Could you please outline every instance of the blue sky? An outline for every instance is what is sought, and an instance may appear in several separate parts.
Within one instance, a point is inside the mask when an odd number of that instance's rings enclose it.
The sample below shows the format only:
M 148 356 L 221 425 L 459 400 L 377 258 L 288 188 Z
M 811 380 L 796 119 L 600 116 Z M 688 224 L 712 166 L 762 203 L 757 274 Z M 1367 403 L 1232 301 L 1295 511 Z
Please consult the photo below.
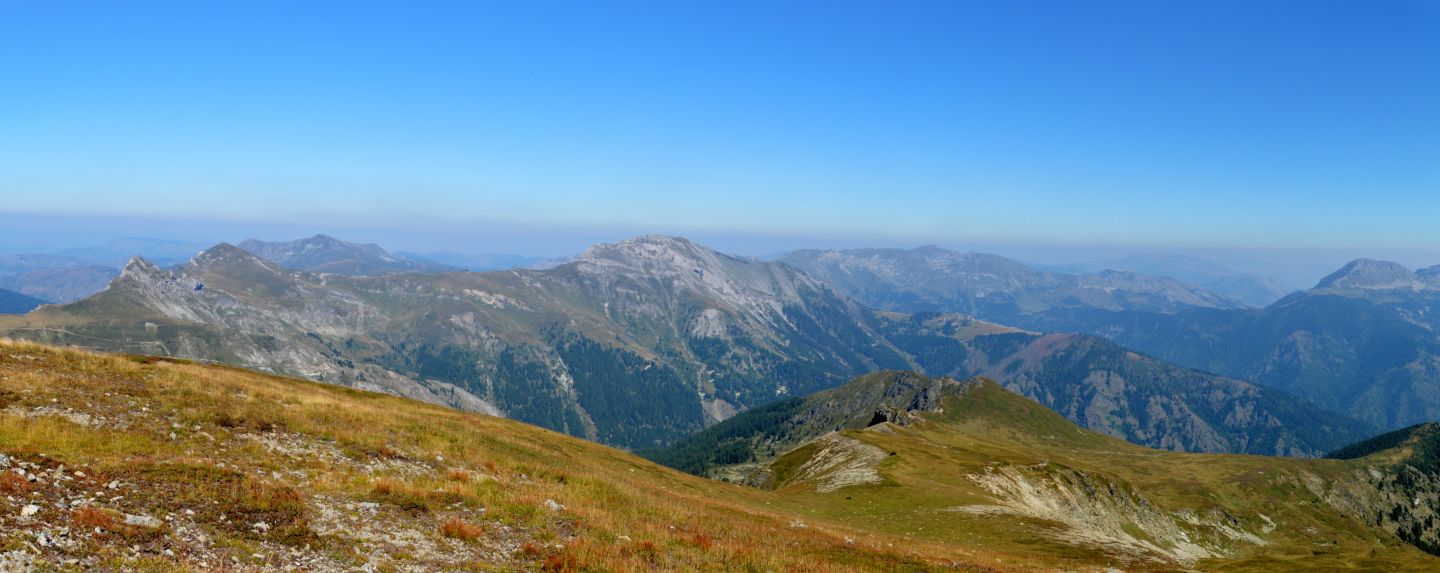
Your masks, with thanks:
M 351 236 L 466 236 L 567 234 L 580 239 L 634 232 L 770 237 L 750 250 L 804 246 L 805 242 L 1075 245 L 1152 248 L 1440 250 L 1440 3 L 1417 0 L 1189 2 L 655 2 L 73 2 L 0 0 L 0 211 L 17 217 L 46 214 L 216 222 L 286 232 L 312 227 L 352 229 Z

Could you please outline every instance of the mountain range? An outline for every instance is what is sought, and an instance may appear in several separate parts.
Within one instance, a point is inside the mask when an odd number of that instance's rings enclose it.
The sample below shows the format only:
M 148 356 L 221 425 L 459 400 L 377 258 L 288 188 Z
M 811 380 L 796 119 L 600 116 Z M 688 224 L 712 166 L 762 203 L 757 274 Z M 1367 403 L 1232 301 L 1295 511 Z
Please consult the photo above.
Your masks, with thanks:
M 1048 324 L 1055 328 L 1101 334 L 1132 348 L 1183 365 L 1245 379 L 1305 396 L 1325 407 L 1348 414 L 1387 429 L 1440 419 L 1440 323 L 1435 313 L 1440 310 L 1440 283 L 1435 266 L 1415 272 L 1395 263 L 1362 259 L 1352 262 L 1319 282 L 1313 289 L 1293 294 L 1263 309 L 1223 310 L 1192 309 L 1171 314 L 1128 312 L 1057 316 Z
M 1076 275 L 1037 269 L 1004 257 L 981 253 L 962 253 L 931 246 L 912 249 L 800 250 L 785 255 L 778 260 L 832 284 L 844 292 L 873 307 L 904 312 L 964 312 L 993 321 L 1029 328 L 1034 316 L 1057 311 L 1084 310 L 1172 312 L 1188 308 L 1238 309 L 1245 304 L 1171 278 L 1108 270 L 1093 274 Z
M 1273 303 L 1295 289 L 1289 288 L 1274 277 L 1245 272 L 1202 258 L 1180 255 L 1132 255 L 1118 258 L 1087 262 L 1045 266 L 1050 270 L 1074 274 L 1098 273 L 1107 270 L 1127 271 L 1139 274 L 1168 277 L 1189 283 L 1255 307 L 1262 307 Z
M 87 297 L 104 289 L 119 273 L 119 269 L 96 264 L 90 261 L 67 256 L 43 254 L 0 255 L 0 287 L 48 302 L 57 303 L 71 302 Z
M 1123 285 L 1077 289 L 1045 282 L 1047 275 L 1003 258 L 924 248 L 912 250 L 882 250 L 797 252 L 783 260 L 831 282 L 839 289 L 864 301 L 891 309 L 970 312 L 977 317 L 1039 331 L 1088 333 L 1109 338 L 1127 347 L 1175 364 L 1278 388 L 1385 429 L 1440 419 L 1440 322 L 1435 317 L 1440 308 L 1440 266 L 1413 271 L 1395 263 L 1362 259 L 1349 263 L 1308 290 L 1291 294 L 1264 308 L 1243 308 L 1185 295 L 1193 291 L 1169 289 L 1138 296 Z
M 905 314 L 873 310 L 787 265 L 724 255 L 680 238 L 651 236 L 591 248 L 573 261 L 552 269 L 348 276 L 295 271 L 225 243 L 205 251 L 177 269 L 164 270 L 137 258 L 106 291 L 82 301 L 0 321 L 6 336 L 101 349 L 206 359 L 392 393 L 477 411 L 496 413 L 602 442 L 630 447 L 655 447 L 755 406 L 836 386 L 857 375 L 881 369 L 910 369 L 958 377 L 987 375 L 1064 413 L 1087 427 L 1160 448 L 1313 456 L 1372 433 L 1370 427 L 1326 412 L 1284 393 L 1163 363 L 1089 335 L 1038 335 L 956 314 Z

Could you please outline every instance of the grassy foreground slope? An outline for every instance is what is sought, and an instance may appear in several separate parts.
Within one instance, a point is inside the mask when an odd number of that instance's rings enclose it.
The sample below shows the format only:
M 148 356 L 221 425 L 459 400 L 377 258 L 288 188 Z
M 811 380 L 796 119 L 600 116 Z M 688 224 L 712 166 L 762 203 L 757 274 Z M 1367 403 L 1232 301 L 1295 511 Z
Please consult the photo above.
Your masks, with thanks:
M 1095 569 L 1096 563 L 1062 557 L 1012 555 L 940 540 L 922 541 L 787 509 L 786 494 L 730 485 L 683 474 L 613 449 L 501 418 L 466 413 L 400 398 L 223 367 L 58 349 L 26 343 L 0 342 L 0 569 L 161 571 L 272 570 L 339 571 L 368 566 L 375 571 L 507 570 L 588 571 L 846 571 Z
M 759 417 L 738 416 L 654 456 L 659 460 L 725 477 L 737 477 L 777 492 L 777 507 L 813 518 L 852 524 L 919 542 L 940 542 L 1035 558 L 1053 557 L 1104 563 L 1129 571 L 1183 569 L 1237 571 L 1312 570 L 1433 571 L 1440 567 L 1439 553 L 1436 510 L 1440 508 L 1440 473 L 1431 461 L 1437 444 L 1429 434 L 1392 439 L 1358 449 L 1351 460 L 1329 460 L 1171 452 L 1146 448 L 1083 429 L 1037 403 L 984 380 L 956 381 L 903 372 L 880 372 L 774 411 L 758 408 Z M 707 444 L 726 459 L 695 455 Z M 727 468 L 711 464 L 727 460 L 738 465 Z

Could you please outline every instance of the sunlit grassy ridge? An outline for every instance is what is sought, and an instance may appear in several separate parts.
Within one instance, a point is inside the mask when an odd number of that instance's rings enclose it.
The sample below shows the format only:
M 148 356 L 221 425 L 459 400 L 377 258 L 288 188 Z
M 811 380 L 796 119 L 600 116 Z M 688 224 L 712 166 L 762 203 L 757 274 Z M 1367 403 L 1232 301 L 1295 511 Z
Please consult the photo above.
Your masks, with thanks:
M 880 479 L 826 492 L 822 484 L 855 467 L 807 473 L 826 457 L 815 441 L 782 455 L 771 464 L 785 508 L 835 521 L 864 522 L 869 529 L 915 539 L 984 547 L 1026 555 L 1114 563 L 1126 569 L 1275 570 L 1437 570 L 1440 560 L 1395 537 L 1395 524 L 1378 515 L 1384 512 L 1418 532 L 1410 541 L 1426 547 L 1435 499 L 1435 475 L 1390 469 L 1395 453 L 1387 452 L 1379 459 L 1347 461 L 1170 452 L 1146 448 L 1079 428 L 1054 412 L 986 381 L 945 398 L 940 409 L 904 427 L 887 424 L 838 434 L 855 442 L 851 450 L 868 446 L 886 454 L 876 467 Z
M 304 570 L 341 570 L 369 564 L 378 570 L 492 570 L 541 569 L 554 571 L 749 570 L 759 571 L 932 570 L 1026 570 L 1068 563 L 1071 559 L 1019 556 L 935 540 L 917 540 L 786 510 L 779 494 L 690 477 L 613 449 L 500 418 L 465 413 L 398 398 L 222 367 L 63 350 L 30 344 L 0 344 L 0 453 L 6 455 L 0 492 L 0 554 L 70 570 L 134 569 L 168 571 L 295 567 Z

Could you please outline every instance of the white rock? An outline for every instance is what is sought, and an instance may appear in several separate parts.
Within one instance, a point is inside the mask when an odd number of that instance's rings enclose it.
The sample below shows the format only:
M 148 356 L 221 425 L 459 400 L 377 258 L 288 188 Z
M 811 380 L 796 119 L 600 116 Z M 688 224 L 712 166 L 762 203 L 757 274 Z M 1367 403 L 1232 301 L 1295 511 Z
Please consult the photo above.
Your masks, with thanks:
M 153 517 L 140 515 L 131 515 L 127 514 L 125 517 L 125 524 L 130 525 L 149 528 L 158 528 L 163 524 L 160 520 Z
M 39 506 L 32 504 L 24 506 L 21 510 L 21 517 L 27 517 L 32 516 L 37 514 L 39 510 Z
M 544 503 L 545 507 L 552 511 L 563 511 L 565 507 L 551 499 L 546 499 Z

